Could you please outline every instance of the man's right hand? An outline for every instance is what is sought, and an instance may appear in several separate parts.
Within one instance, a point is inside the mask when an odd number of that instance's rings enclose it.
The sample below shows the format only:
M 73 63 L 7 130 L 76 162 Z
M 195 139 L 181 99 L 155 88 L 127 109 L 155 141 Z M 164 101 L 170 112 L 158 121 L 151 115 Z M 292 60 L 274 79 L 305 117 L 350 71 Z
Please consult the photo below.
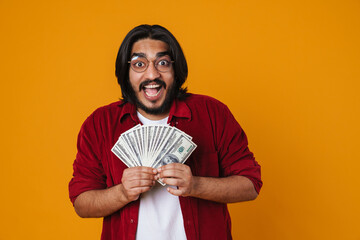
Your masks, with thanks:
M 92 190 L 87 191 L 80 194 L 75 201 L 74 204 L 75 209 L 79 216 L 84 217 L 105 217 L 117 211 L 129 203 L 138 199 L 141 193 L 148 191 L 155 183 L 158 178 L 157 174 L 158 170 L 148 167 L 132 167 L 124 170 L 122 178 L 122 183 L 106 189 Z
M 146 192 L 151 189 L 151 187 L 155 185 L 155 182 L 158 178 L 157 174 L 158 172 L 156 169 L 148 167 L 140 166 L 138 167 L 133 167 L 125 169 L 123 173 L 122 179 L 121 190 L 128 203 L 129 202 L 134 201 L 138 199 L 141 193 Z

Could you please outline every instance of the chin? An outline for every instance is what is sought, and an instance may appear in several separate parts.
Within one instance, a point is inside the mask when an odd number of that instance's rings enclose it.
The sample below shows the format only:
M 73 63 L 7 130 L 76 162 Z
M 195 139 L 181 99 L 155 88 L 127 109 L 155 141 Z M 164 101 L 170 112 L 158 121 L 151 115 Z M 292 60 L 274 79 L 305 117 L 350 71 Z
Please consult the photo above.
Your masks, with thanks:
M 145 100 L 141 99 L 140 101 L 139 96 L 138 96 L 134 99 L 136 103 L 137 108 L 138 108 L 142 110 L 148 114 L 154 115 L 158 115 L 168 113 L 177 93 L 176 89 L 172 86 L 168 86 L 170 87 L 166 93 L 165 97 L 156 101 L 157 102 L 152 102 L 146 99 Z
M 152 104 L 150 104 L 150 106 L 146 104 L 146 105 L 141 102 L 137 102 L 137 107 L 147 113 L 147 114 L 158 115 L 166 113 L 169 111 L 172 103 L 172 100 L 169 99 L 168 101 L 164 101 L 160 104 L 155 105 L 155 106 Z

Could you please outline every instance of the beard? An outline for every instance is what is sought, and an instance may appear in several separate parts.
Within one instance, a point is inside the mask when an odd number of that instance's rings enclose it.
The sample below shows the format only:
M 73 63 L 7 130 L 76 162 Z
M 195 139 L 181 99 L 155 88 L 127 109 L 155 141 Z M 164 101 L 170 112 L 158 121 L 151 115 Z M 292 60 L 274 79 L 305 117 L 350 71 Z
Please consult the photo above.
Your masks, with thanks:
M 173 101 L 175 98 L 177 94 L 177 90 L 174 86 L 174 83 L 170 84 L 172 85 L 166 86 L 165 82 L 159 79 L 156 79 L 152 81 L 145 81 L 139 85 L 139 92 L 141 91 L 142 87 L 143 86 L 147 84 L 149 82 L 154 82 L 161 85 L 165 90 L 168 86 L 168 89 L 164 101 L 159 107 L 148 107 L 146 106 L 141 102 L 139 100 L 136 96 L 134 89 L 131 87 L 132 94 L 131 94 L 133 97 L 132 101 L 135 103 L 136 107 L 142 110 L 147 114 L 156 115 L 165 113 L 169 111 Z

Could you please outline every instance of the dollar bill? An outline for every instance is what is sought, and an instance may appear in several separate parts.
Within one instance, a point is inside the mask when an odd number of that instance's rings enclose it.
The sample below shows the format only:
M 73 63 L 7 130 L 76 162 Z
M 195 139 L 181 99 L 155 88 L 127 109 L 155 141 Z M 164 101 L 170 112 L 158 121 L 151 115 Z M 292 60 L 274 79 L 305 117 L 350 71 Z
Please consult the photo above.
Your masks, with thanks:
M 123 133 L 119 137 L 118 141 L 114 145 L 111 150 L 127 167 L 146 166 L 156 168 L 171 163 L 184 163 L 195 149 L 198 146 L 192 141 L 192 137 L 184 132 L 174 127 L 167 125 L 141 125 L 139 124 Z M 160 184 L 164 185 L 164 183 L 159 179 Z
M 198 146 L 185 136 L 181 135 L 161 157 L 154 163 L 153 162 L 153 167 L 156 168 L 160 167 L 160 166 L 172 163 L 184 163 L 195 149 Z

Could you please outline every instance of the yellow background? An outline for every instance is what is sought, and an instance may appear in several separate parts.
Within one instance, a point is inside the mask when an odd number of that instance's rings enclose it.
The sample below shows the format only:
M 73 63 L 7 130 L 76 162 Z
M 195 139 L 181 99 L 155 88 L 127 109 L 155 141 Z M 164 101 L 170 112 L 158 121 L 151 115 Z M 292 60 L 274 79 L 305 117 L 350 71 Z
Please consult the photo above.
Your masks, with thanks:
M 232 217 L 234 239 L 360 239 L 359 146 L 360 103 L 359 99 L 360 61 L 360 2 L 356 0 L 290 1 L 283 0 L 205 1 L 88 1 L 83 0 L 49 1 L 18 1 L 0 0 L 1 38 L 0 42 L 1 114 L 1 165 L 0 169 L 1 195 L 0 239 L 100 239 L 101 219 L 81 219 L 76 215 L 68 198 L 67 186 L 72 174 L 72 165 L 76 152 L 76 137 L 82 122 L 95 108 L 117 100 L 121 95 L 114 74 L 114 64 L 118 48 L 126 33 L 135 26 L 144 23 L 164 25 L 176 36 L 183 48 L 189 64 L 189 77 L 186 84 L 191 92 L 210 95 L 227 104 L 248 135 L 250 146 L 262 168 L 264 186 L 257 201 L 229 205 Z

